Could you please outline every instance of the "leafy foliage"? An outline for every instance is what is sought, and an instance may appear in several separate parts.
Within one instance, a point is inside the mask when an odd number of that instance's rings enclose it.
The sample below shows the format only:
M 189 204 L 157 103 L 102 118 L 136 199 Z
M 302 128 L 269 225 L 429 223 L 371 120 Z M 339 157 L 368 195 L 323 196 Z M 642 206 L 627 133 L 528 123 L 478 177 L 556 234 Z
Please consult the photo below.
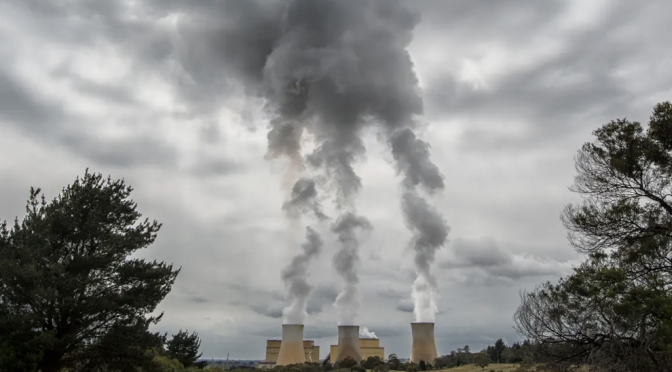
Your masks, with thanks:
M 350 357 L 347 357 L 342 360 L 334 364 L 334 368 L 338 369 L 341 368 L 346 368 L 350 369 L 353 367 L 358 365 L 357 361 Z
M 586 364 L 613 371 L 651 371 L 672 370 L 672 295 L 669 290 L 672 283 L 672 130 L 672 104 L 665 102 L 655 106 L 646 132 L 640 123 L 621 119 L 610 122 L 594 132 L 596 140 L 583 146 L 576 157 L 577 176 L 572 190 L 584 197 L 583 204 L 566 206 L 562 217 L 570 242 L 577 251 L 587 255 L 587 260 L 568 277 L 560 280 L 557 284 L 545 283 L 533 292 L 522 294 L 522 302 L 516 313 L 515 319 L 519 333 L 539 343 L 541 352 L 548 357 L 550 366 L 560 369 L 575 365 Z
M 491 357 L 485 353 L 477 353 L 474 357 L 474 362 L 475 364 L 483 369 L 490 364 L 491 360 Z
M 366 359 L 361 361 L 360 364 L 363 368 L 368 369 L 373 369 L 377 366 L 384 365 L 385 363 L 380 357 L 376 356 L 371 356 Z

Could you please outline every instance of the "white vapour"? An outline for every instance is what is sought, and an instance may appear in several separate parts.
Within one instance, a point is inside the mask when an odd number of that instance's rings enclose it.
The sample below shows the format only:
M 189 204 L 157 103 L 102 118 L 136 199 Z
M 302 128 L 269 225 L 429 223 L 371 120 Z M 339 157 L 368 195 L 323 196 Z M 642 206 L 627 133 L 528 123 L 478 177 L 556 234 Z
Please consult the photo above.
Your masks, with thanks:
M 431 280 L 421 273 L 419 273 L 412 287 L 412 297 L 414 304 L 414 311 L 416 322 L 435 322 L 435 316 L 438 311 L 438 308 L 436 304 L 437 291 L 435 285 L 430 284 Z
M 371 331 L 366 327 L 361 327 L 360 330 L 359 337 L 362 338 L 371 338 L 378 339 L 378 338 L 375 333 Z
M 338 251 L 334 256 L 332 262 L 339 276 L 345 281 L 345 285 L 335 300 L 334 305 L 337 309 L 338 325 L 356 325 L 355 321 L 361 304 L 361 295 L 358 288 L 359 278 L 357 271 L 359 262 L 359 242 L 356 234 L 357 230 L 369 231 L 373 228 L 371 224 L 366 218 L 357 215 L 351 212 L 347 212 L 339 217 L 332 226 L 332 231 L 338 235 L 338 239 L 341 245 Z
M 291 304 L 283 310 L 283 324 L 303 324 L 307 314 L 307 299 L 312 289 L 307 280 L 309 263 L 319 255 L 323 244 L 322 240 L 316 231 L 309 227 L 306 227 L 306 240 L 302 245 L 302 251 L 294 257 L 288 266 L 282 270 L 281 276 L 288 290 L 287 297 L 291 300 Z

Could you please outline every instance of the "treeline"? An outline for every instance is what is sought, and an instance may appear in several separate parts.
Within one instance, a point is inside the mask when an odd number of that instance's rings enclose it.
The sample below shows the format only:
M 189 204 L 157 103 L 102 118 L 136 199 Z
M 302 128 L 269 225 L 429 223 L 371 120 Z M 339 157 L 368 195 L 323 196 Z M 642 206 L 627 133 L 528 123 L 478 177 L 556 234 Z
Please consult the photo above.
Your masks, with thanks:
M 493 344 L 474 354 L 468 345 L 441 356 L 435 360 L 434 367 L 438 369 L 456 367 L 469 364 L 475 364 L 481 355 L 486 355 L 488 363 L 516 363 L 525 365 L 531 363 L 542 363 L 543 361 L 535 350 L 535 346 L 530 341 L 516 342 L 509 346 L 500 338 Z

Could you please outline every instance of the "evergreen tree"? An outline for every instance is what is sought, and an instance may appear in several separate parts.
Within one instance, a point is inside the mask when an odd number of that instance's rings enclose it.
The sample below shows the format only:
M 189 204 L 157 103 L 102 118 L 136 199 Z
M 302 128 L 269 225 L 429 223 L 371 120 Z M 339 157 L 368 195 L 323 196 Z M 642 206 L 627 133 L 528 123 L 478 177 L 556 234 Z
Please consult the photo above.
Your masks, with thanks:
M 199 362 L 198 361 L 202 354 L 199 350 L 201 342 L 196 332 L 189 334 L 188 331 L 184 331 L 180 330 L 177 334 L 173 335 L 171 339 L 167 342 L 166 349 L 168 356 L 179 361 L 186 369 L 193 366 L 202 369 L 207 366 L 207 362 L 203 361 Z
M 157 321 L 158 317 L 149 316 L 160 302 L 169 292 L 179 271 L 162 262 L 150 262 L 129 256 L 153 243 L 161 226 L 158 222 L 141 221 L 136 203 L 129 198 L 132 188 L 120 181 L 87 172 L 48 203 L 39 190 L 31 188 L 25 216 L 22 221 L 16 219 L 11 229 L 5 221 L 0 225 L 0 303 L 2 310 L 1 328 L 17 329 L 20 334 L 0 332 L 0 345 L 11 344 L 15 350 L 12 355 L 21 354 L 28 348 L 39 354 L 38 368 L 43 372 L 51 372 L 80 363 L 84 360 L 92 361 L 103 357 L 94 346 L 118 326 Z

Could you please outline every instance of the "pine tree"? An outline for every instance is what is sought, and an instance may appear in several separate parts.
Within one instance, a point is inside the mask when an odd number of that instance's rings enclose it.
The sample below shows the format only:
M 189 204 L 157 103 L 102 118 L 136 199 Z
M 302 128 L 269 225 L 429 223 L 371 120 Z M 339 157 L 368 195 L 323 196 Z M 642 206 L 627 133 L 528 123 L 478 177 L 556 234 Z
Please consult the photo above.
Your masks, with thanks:
M 40 190 L 31 188 L 25 216 L 22 221 L 16 219 L 11 229 L 5 221 L 0 225 L 0 303 L 3 315 L 0 321 L 0 328 L 16 329 L 15 334 L 0 332 L 0 345 L 11 343 L 19 352 L 27 347 L 39 353 L 37 365 L 44 372 L 52 372 L 87 361 L 101 360 L 95 345 L 116 328 L 135 325 L 139 322 L 155 322 L 161 318 L 148 316 L 169 292 L 179 271 L 162 262 L 152 262 L 130 257 L 135 252 L 152 244 L 161 226 L 157 221 L 141 220 L 136 203 L 129 198 L 132 188 L 122 181 L 87 172 L 48 203 Z

